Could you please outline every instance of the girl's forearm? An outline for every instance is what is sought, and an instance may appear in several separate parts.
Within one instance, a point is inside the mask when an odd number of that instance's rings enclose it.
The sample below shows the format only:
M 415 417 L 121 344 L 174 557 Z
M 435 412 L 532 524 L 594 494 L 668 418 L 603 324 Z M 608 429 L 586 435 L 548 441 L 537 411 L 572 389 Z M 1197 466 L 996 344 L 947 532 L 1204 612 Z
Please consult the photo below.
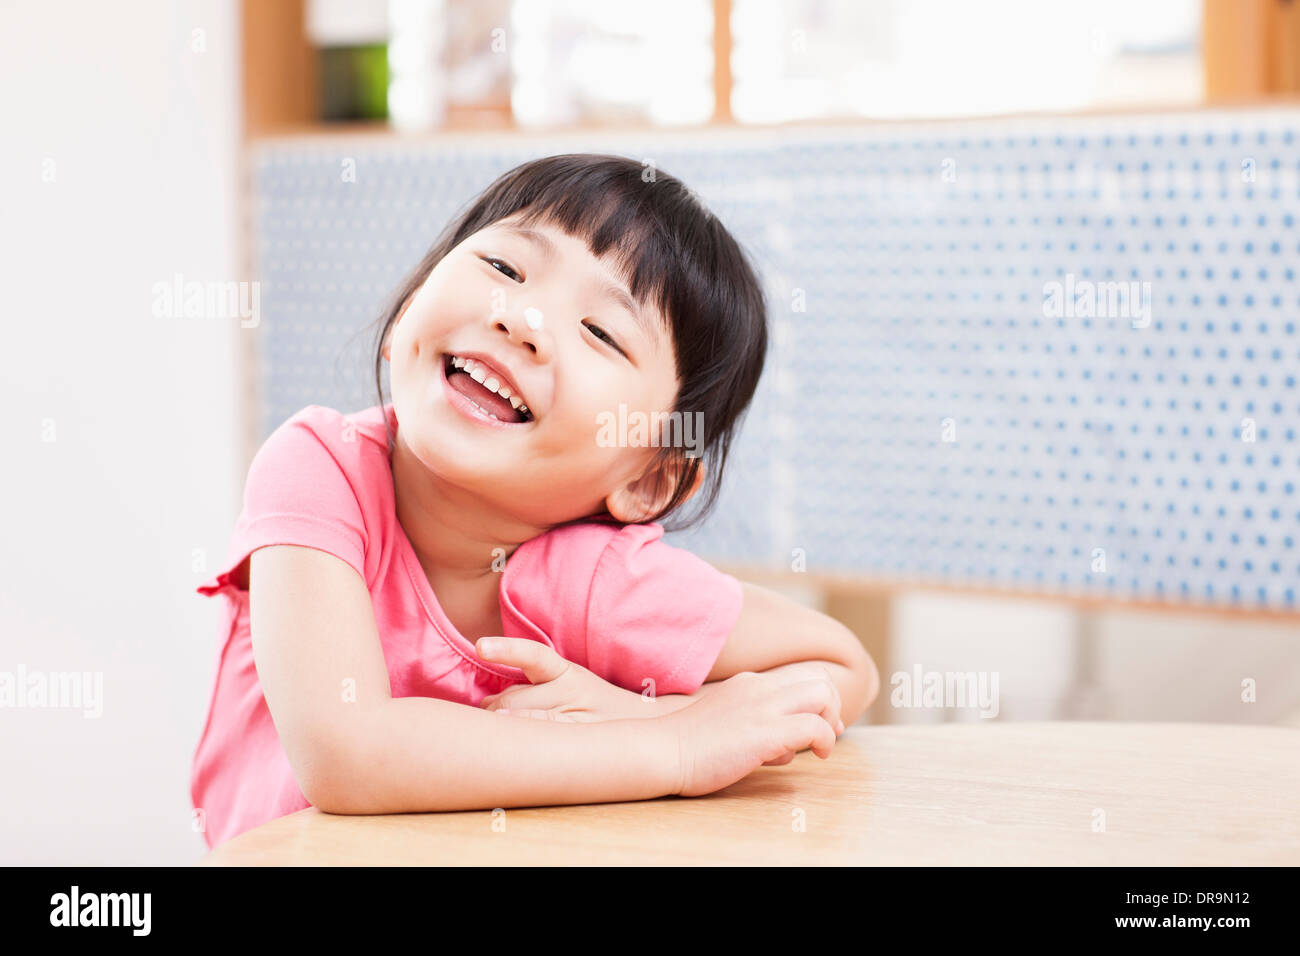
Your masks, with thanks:
M 842 709 L 841 716 L 847 726 L 854 723 L 862 716 L 874 697 L 872 690 L 860 675 L 842 663 L 829 661 L 818 661 L 831 671 L 832 680 L 840 694 Z M 708 690 L 710 683 L 706 683 L 698 690 L 692 694 L 663 695 L 656 698 L 656 715 L 667 714 L 689 705 Z M 787 667 L 807 665 L 805 660 L 767 669 L 766 673 L 777 672 Z
M 679 767 L 675 732 L 659 720 L 631 719 L 586 723 L 557 722 L 505 715 L 436 698 L 394 698 L 357 714 L 354 736 L 317 806 L 327 812 L 359 814 L 448 811 L 626 801 L 651 799 L 675 792 Z

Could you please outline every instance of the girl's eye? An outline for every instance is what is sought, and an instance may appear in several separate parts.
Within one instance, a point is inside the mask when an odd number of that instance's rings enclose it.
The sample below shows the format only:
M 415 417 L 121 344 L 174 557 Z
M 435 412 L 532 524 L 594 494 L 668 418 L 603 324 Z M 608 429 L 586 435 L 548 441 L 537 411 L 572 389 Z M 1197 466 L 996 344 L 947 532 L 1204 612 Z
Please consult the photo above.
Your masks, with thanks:
M 482 256 L 481 258 L 490 264 L 495 268 L 499 266 L 504 267 L 504 271 L 500 268 L 496 271 L 503 271 L 503 274 L 508 274 L 515 282 L 521 282 L 522 278 L 507 264 L 501 260 L 490 257 Z
M 621 354 L 626 354 L 610 336 L 597 326 L 589 324 L 586 326 L 600 338 L 607 342 Z

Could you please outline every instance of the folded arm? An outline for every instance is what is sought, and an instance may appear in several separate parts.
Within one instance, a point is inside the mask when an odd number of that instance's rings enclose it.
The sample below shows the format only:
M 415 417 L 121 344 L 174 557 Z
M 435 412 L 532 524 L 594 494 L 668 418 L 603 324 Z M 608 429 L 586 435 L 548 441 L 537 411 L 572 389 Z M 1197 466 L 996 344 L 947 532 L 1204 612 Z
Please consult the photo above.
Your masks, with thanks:
M 775 592 L 749 582 L 742 582 L 744 599 L 740 616 L 702 688 L 693 695 L 667 695 L 659 699 L 660 712 L 667 712 L 688 704 L 711 683 L 723 680 L 743 671 L 768 671 L 812 661 L 822 662 L 830 671 L 841 698 L 841 717 L 847 726 L 857 721 L 876 697 L 879 689 L 879 676 L 874 662 L 857 636 L 838 621 Z
M 650 799 L 671 793 L 680 773 L 676 738 L 667 735 L 660 721 L 618 720 L 587 724 L 522 721 L 450 701 L 424 697 L 393 698 L 367 586 L 355 569 L 336 556 L 306 547 L 279 545 L 254 550 L 250 564 L 250 622 L 256 669 L 280 741 L 304 795 L 314 806 L 332 813 L 372 813 L 484 809 Z

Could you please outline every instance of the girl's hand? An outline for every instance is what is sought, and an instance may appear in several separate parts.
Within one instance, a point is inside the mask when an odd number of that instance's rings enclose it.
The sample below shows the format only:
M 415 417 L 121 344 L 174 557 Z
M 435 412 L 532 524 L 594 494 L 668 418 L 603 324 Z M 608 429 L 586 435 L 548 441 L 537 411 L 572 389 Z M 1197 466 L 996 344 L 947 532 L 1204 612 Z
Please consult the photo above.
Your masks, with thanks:
M 655 717 L 662 712 L 653 699 L 611 684 L 585 668 L 563 658 L 551 648 L 539 642 L 525 638 L 483 637 L 475 645 L 476 653 L 485 661 L 517 667 L 522 670 L 530 683 L 515 685 L 498 694 L 485 697 L 479 706 L 487 709 L 522 716 L 562 721 L 587 722 L 637 717 Z
M 680 768 L 676 793 L 687 797 L 711 793 L 735 783 L 760 766 L 789 764 L 797 752 L 810 746 L 819 757 L 828 758 L 841 725 L 838 694 L 830 678 L 796 674 L 793 679 L 775 679 L 766 673 L 742 672 L 715 684 L 707 696 L 662 718 L 677 734 Z

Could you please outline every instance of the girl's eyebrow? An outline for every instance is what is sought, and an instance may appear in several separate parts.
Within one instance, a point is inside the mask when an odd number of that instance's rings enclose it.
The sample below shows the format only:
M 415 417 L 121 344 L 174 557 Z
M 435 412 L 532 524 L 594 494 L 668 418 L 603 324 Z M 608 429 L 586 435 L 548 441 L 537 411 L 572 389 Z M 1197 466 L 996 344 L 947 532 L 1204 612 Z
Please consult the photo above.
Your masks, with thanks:
M 606 282 L 599 282 L 597 289 L 598 293 L 607 300 L 615 302 L 631 314 L 642 333 L 652 344 L 657 346 L 657 333 L 625 288 Z M 534 244 L 546 261 L 553 262 L 558 258 L 558 252 L 552 240 L 542 232 L 523 226 L 510 223 L 502 223 L 502 228 Z

